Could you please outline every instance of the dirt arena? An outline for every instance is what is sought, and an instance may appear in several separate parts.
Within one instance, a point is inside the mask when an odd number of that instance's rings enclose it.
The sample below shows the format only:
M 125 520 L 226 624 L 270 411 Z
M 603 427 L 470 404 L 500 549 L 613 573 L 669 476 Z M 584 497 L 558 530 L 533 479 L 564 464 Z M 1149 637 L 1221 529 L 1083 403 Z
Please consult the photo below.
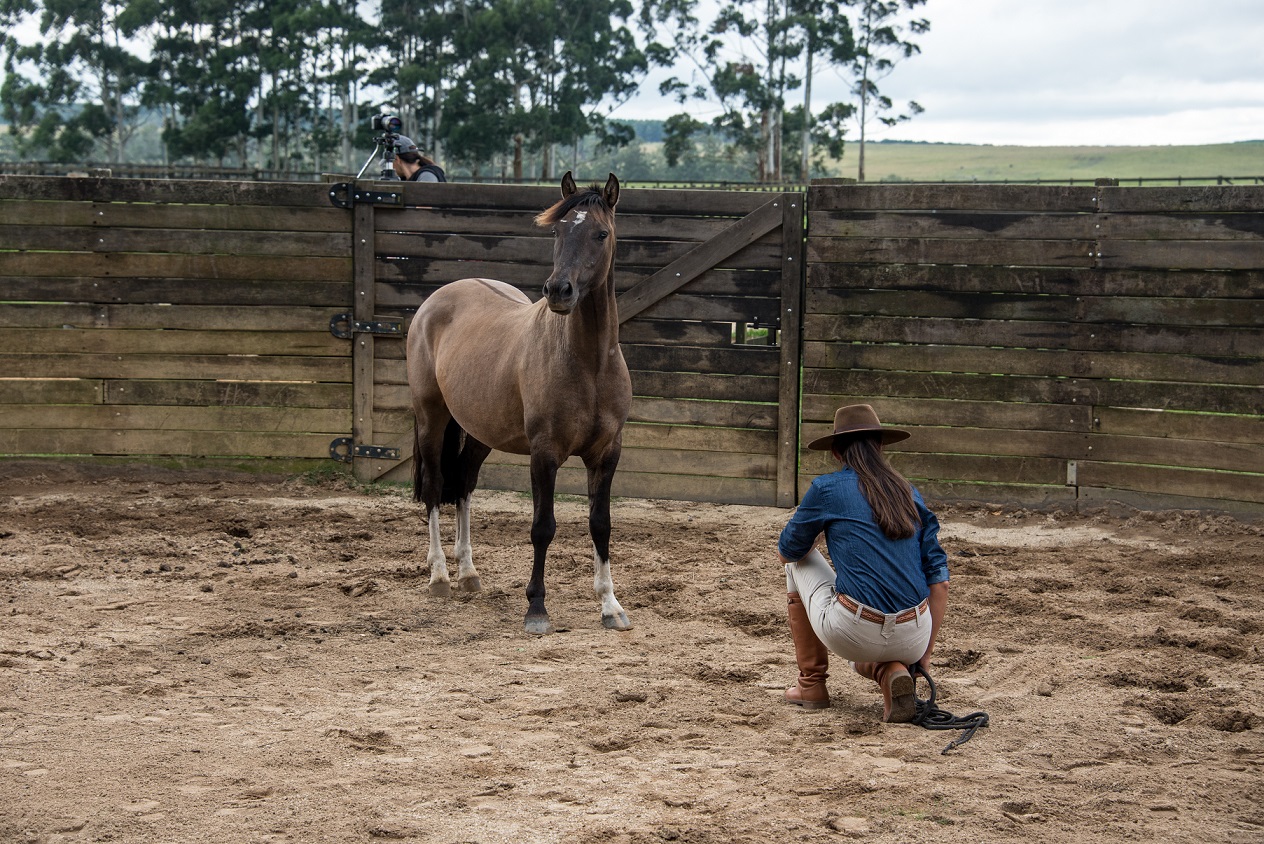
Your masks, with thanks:
M 528 496 L 478 492 L 472 525 L 484 593 L 447 600 L 427 596 L 423 525 L 404 489 L 362 492 L 347 483 L 6 462 L 0 475 L 0 842 L 745 842 L 838 840 L 968 842 L 1264 841 L 1264 530 L 1257 524 L 1189 513 L 1070 515 L 983 508 L 940 508 L 952 569 L 950 617 L 935 656 L 941 706 L 959 714 L 986 709 L 992 725 L 946 756 L 939 752 L 955 734 L 881 723 L 878 692 L 836 660 L 829 683 L 835 706 L 812 714 L 786 707 L 779 696 L 795 672 L 784 616 L 784 582 L 772 552 L 785 510 L 633 500 L 615 502 L 613 543 L 616 592 L 636 627 L 626 634 L 603 630 L 594 596 L 584 502 L 563 500 L 547 581 L 556 635 L 529 638 L 521 627 L 530 562 Z

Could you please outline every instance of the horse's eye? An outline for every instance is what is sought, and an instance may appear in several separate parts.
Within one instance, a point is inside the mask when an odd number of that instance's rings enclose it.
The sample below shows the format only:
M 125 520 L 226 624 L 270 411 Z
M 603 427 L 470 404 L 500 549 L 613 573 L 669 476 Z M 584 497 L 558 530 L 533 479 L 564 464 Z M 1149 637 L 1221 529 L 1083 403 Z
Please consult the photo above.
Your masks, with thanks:
M 598 238 L 602 240 L 606 239 L 609 235 L 609 231 L 603 230 L 598 232 Z

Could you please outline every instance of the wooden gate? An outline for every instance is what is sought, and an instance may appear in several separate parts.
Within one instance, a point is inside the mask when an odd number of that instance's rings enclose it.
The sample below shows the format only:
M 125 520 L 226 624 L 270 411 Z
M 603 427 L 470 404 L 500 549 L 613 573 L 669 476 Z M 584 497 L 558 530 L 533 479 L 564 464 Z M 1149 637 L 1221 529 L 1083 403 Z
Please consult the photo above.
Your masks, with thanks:
M 634 400 L 614 490 L 615 495 L 782 506 L 795 503 L 803 211 L 801 195 L 672 190 L 624 190 L 619 206 L 616 275 L 623 351 L 632 373 Z M 544 188 L 360 181 L 336 186 L 331 194 L 354 213 L 355 310 L 336 321 L 354 345 L 354 435 L 343 450 L 361 479 L 407 480 L 411 475 L 412 419 L 405 374 L 403 341 L 411 315 L 431 291 L 461 277 L 490 277 L 514 284 L 535 300 L 552 266 L 552 239 L 532 219 L 559 197 L 557 188 Z M 494 451 L 482 470 L 482 487 L 529 490 L 528 459 Z M 558 492 L 581 494 L 587 490 L 583 467 L 573 458 L 559 471 Z

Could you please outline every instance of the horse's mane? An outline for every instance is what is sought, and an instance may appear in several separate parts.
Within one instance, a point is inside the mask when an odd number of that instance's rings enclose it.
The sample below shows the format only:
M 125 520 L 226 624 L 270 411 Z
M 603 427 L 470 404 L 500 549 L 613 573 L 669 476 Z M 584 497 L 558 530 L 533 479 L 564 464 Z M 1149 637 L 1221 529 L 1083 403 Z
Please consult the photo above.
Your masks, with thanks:
M 547 226 L 558 222 L 572 210 L 578 207 L 589 207 L 596 206 L 607 213 L 611 210 L 605 201 L 602 190 L 598 185 L 594 184 L 562 199 L 535 217 L 535 223 L 539 226 Z

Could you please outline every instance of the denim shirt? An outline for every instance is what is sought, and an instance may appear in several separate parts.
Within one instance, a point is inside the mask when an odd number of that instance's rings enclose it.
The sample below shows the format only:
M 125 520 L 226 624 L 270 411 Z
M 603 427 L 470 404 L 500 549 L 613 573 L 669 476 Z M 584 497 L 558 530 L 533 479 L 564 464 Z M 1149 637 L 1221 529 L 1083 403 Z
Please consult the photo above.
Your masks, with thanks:
M 895 540 L 888 539 L 875 522 L 872 510 L 860 490 L 858 475 L 847 466 L 838 471 L 815 479 L 780 536 L 778 550 L 787 560 L 798 561 L 809 553 L 817 537 L 824 531 L 830 557 L 836 572 L 835 590 L 884 613 L 894 613 L 916 605 L 929 596 L 929 585 L 949 580 L 947 558 L 938 541 L 939 522 L 927 508 L 919 492 L 914 488 L 913 497 L 921 522 L 920 527 L 911 538 Z

